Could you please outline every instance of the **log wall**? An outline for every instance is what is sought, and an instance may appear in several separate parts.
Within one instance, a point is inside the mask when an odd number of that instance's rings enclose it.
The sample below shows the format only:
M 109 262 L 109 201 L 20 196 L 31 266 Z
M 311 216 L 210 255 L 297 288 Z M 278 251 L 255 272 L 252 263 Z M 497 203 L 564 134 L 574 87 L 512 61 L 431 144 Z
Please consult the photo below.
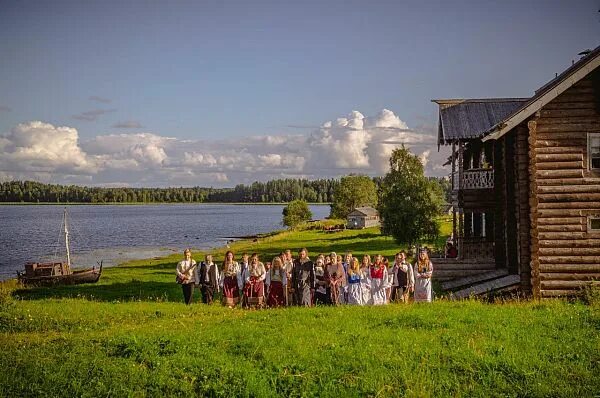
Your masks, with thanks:
M 599 93 L 595 94 L 592 79 L 588 76 L 542 108 L 527 122 L 529 155 L 528 172 L 520 176 L 523 182 L 527 177 L 529 181 L 530 233 L 530 248 L 531 285 L 535 297 L 546 297 L 579 293 L 581 287 L 600 278 L 600 233 L 588 231 L 588 216 L 600 216 L 600 173 L 588 170 L 587 133 L 600 133 L 600 115 L 596 103 Z

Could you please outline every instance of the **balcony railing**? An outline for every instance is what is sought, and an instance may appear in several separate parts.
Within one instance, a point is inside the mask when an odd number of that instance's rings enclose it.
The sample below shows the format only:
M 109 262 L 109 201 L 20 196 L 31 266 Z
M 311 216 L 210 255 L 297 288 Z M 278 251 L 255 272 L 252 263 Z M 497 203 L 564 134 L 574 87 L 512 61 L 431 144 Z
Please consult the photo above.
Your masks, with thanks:
M 461 173 L 457 172 L 459 171 L 453 173 L 453 189 L 456 190 L 463 189 L 461 190 L 474 189 L 486 189 L 494 187 L 494 169 L 472 169 Z

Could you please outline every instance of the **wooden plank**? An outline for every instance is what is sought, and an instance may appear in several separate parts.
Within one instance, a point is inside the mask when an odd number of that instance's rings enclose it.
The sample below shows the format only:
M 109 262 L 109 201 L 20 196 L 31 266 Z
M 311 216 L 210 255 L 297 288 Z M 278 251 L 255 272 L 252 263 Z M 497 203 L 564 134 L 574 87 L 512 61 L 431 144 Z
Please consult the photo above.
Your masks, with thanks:
M 600 178 L 578 177 L 580 178 L 562 178 L 554 179 L 538 180 L 537 183 L 538 186 L 547 185 L 596 185 L 600 183 Z
M 564 217 L 542 218 L 538 218 L 537 222 L 538 226 L 543 225 L 578 225 L 583 223 L 586 224 L 582 217 L 576 216 L 578 217 Z
M 458 299 L 470 297 L 472 295 L 478 295 L 490 292 L 499 289 L 505 288 L 512 285 L 520 284 L 520 279 L 519 275 L 510 275 L 503 277 L 472 286 L 468 288 L 460 290 L 454 293 L 453 297 Z
M 597 264 L 600 268 L 600 256 L 588 255 L 573 255 L 571 256 L 539 256 L 540 263 L 565 264 L 571 264 L 569 263 L 578 264 Z
M 584 193 L 580 192 L 574 193 L 540 193 L 539 190 L 537 196 L 540 202 L 582 202 L 586 201 L 591 202 L 595 202 L 600 208 L 600 193 Z M 565 187 L 565 191 L 568 191 L 568 187 Z M 588 206 L 593 207 L 591 203 Z
M 576 225 L 538 225 L 538 231 L 549 232 L 585 232 L 587 229 L 586 225 Z
M 573 178 L 583 178 L 583 170 L 581 169 L 579 170 L 576 169 L 572 170 L 539 170 L 535 172 L 535 177 L 541 179 Z
M 536 215 L 542 218 L 550 218 L 558 216 L 559 217 L 572 217 L 576 216 L 583 217 L 587 217 L 587 215 L 591 215 L 591 210 L 579 209 L 539 209 Z
M 538 158 L 538 162 L 536 165 L 537 170 L 560 170 L 579 169 L 583 169 L 583 160 L 577 161 L 559 161 L 541 162 Z
M 556 290 L 544 289 L 540 291 L 543 298 L 549 298 L 562 297 L 578 295 L 579 293 L 578 291 L 570 290 Z
M 587 247 L 583 248 L 569 247 L 540 247 L 538 250 L 539 255 L 544 256 L 568 256 L 575 255 L 573 256 L 586 255 L 600 255 L 600 246 L 596 247 Z
M 576 289 L 580 289 L 591 284 L 592 281 L 568 281 L 548 280 L 540 281 L 541 289 L 554 289 L 558 290 L 563 289 L 570 289 L 574 290 Z
M 587 233 L 581 232 L 544 232 L 537 231 L 539 240 L 566 240 L 570 241 L 579 240 L 583 240 L 587 238 Z
M 597 210 L 598 206 L 598 202 L 590 201 L 588 202 L 557 202 L 539 203 L 537 208 L 541 210 L 548 209 L 562 209 L 566 210 L 573 209 L 580 209 Z
M 583 153 L 559 153 L 557 154 L 537 154 L 537 162 L 567 162 L 574 161 L 583 162 Z M 538 166 L 539 169 L 539 163 Z
M 507 269 L 499 269 L 492 271 L 488 272 L 484 272 L 474 275 L 456 279 L 446 282 L 441 284 L 442 289 L 447 290 L 451 290 L 472 285 L 478 283 L 487 281 L 508 275 L 509 273 Z
M 539 112 L 541 118 L 558 118 L 581 117 L 597 117 L 599 116 L 595 108 L 580 108 L 568 109 L 562 108 L 548 109 L 544 107 Z
M 534 154 L 583 154 L 585 148 L 577 146 L 560 146 L 558 147 L 538 147 L 529 152 L 530 157 Z
M 600 182 L 599 184 L 579 185 L 562 185 L 552 186 L 554 185 L 546 186 L 538 186 L 537 191 L 538 195 L 542 194 L 557 193 L 569 193 L 573 194 L 578 193 L 600 193 Z
M 600 272 L 580 273 L 547 273 L 543 272 L 545 273 L 540 273 L 540 280 L 552 280 L 575 281 L 583 281 L 600 280 Z
M 600 239 L 571 239 L 567 240 L 561 239 L 539 239 L 538 243 L 540 247 L 553 247 L 560 248 L 558 247 L 577 248 L 587 248 L 600 247 Z
M 467 263 L 447 264 L 441 263 L 443 264 L 437 264 L 433 258 L 432 261 L 436 271 L 439 270 L 486 270 L 495 269 L 495 264 L 490 262 L 482 263 Z

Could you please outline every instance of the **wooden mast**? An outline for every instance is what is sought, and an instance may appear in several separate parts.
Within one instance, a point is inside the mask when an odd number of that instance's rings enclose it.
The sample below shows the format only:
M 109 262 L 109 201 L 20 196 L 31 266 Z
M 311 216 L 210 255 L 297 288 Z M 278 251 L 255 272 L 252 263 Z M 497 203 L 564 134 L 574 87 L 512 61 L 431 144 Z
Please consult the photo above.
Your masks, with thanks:
M 67 223 L 67 212 L 66 208 L 64 209 L 63 220 L 65 239 L 66 252 L 67 264 L 68 269 L 70 270 L 71 264 L 70 256 L 69 239 L 69 233 Z

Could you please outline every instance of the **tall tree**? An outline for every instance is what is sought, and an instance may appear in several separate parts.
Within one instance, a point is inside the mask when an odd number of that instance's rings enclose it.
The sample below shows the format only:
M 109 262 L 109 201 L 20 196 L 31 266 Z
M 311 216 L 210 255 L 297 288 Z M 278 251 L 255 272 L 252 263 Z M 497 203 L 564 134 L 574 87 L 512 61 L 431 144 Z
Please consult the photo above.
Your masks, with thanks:
M 283 223 L 284 225 L 292 228 L 303 222 L 312 219 L 312 213 L 309 208 L 307 202 L 303 200 L 294 200 L 289 203 L 283 210 Z
M 399 243 L 415 244 L 425 239 L 435 239 L 439 233 L 439 228 L 436 218 L 440 213 L 441 207 L 444 201 L 442 191 L 438 183 L 430 180 L 424 176 L 424 167 L 416 155 L 411 154 L 409 150 L 403 146 L 394 150 L 390 158 L 390 171 L 384 178 L 381 185 L 381 197 L 379 208 L 382 224 L 381 230 L 382 234 L 391 236 Z
M 345 219 L 356 207 L 365 206 L 376 206 L 378 201 L 377 194 L 377 187 L 370 177 L 362 175 L 350 175 L 341 178 L 339 185 L 335 189 L 331 206 L 331 217 Z

